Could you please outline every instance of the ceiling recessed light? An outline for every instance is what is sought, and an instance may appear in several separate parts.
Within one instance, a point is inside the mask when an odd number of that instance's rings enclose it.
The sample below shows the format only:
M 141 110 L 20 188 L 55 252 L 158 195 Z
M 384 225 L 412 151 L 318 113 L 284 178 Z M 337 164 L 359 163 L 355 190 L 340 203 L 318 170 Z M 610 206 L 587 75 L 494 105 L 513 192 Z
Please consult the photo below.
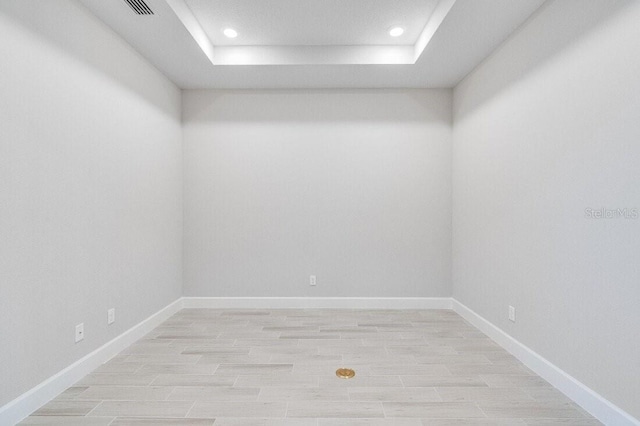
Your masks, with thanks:
M 238 33 L 234 29 L 230 28 L 226 28 L 223 32 L 225 36 L 229 38 L 233 38 L 237 37 Z
M 404 32 L 404 28 L 400 27 L 394 27 L 389 30 L 389 32 L 390 36 L 394 37 L 398 37 L 402 35 Z

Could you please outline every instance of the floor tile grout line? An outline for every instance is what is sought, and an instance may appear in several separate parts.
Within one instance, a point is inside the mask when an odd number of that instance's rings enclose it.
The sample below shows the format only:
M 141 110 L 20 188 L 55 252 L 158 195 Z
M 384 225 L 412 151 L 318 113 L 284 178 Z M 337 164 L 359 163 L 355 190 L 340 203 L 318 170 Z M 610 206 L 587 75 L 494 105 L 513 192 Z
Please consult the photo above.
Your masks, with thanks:
M 197 402 L 197 400 L 193 402 L 191 406 L 187 411 L 184 416 L 184 418 L 190 418 L 188 417 L 191 412 L 195 406 Z
M 485 417 L 486 418 L 488 419 L 489 417 L 485 411 L 481 408 L 478 402 L 475 402 L 474 404 L 480 411 Z
M 83 416 L 83 417 L 87 417 L 101 405 L 103 404 L 104 400 L 101 400 L 99 403 Z

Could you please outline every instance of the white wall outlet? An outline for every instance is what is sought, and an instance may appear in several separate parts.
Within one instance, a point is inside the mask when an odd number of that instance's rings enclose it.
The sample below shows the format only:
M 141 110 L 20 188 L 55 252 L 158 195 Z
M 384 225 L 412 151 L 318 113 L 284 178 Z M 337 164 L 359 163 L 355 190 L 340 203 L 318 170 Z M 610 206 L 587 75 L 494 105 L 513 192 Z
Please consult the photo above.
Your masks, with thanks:
M 309 279 L 310 286 L 316 286 L 316 276 L 314 275 L 310 275 L 310 281 Z
M 515 322 L 516 320 L 516 314 L 515 307 L 511 306 L 509 306 L 509 308 L 508 317 L 510 321 Z
M 75 342 L 77 343 L 83 340 L 84 338 L 84 325 L 85 324 L 81 323 L 75 326 Z
M 110 308 L 112 309 L 108 309 L 107 313 L 107 317 L 108 325 L 110 325 L 114 323 L 115 321 L 115 308 Z

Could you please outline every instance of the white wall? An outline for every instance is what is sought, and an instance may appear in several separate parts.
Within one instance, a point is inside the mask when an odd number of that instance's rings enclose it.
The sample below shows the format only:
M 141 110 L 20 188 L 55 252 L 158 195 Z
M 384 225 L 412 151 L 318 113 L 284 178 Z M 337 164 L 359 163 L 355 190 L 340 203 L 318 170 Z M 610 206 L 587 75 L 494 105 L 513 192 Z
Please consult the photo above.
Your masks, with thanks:
M 451 90 L 270 91 L 189 91 L 184 93 L 185 296 L 449 296 L 453 270 L 454 297 L 638 418 L 637 396 L 640 392 L 640 345 L 635 337 L 640 327 L 639 219 L 586 219 L 585 208 L 640 208 L 640 125 L 637 118 L 640 107 L 640 3 L 630 0 L 552 1 L 454 91 L 453 161 L 451 150 Z M 0 1 L 0 114 L 0 375 L 0 406 L 181 296 L 182 164 L 179 90 L 76 2 L 65 0 L 34 2 Z M 85 322 L 86 341 L 73 344 L 73 326 Z M 451 264 L 451 163 L 453 167 L 453 268 Z M 516 306 L 519 318 L 514 325 L 505 319 L 508 304 Z M 106 308 L 117 308 L 117 324 L 106 326 Z M 318 275 L 318 286 L 308 287 L 308 274 Z
M 180 91 L 75 1 L 53 0 L 34 2 L 2 0 L 0 7 L 0 198 L 0 407 L 178 298 L 181 293 L 181 164 Z M 86 340 L 74 345 L 74 325 L 84 321 Z M 107 327 L 106 310 L 115 306 L 117 323 Z
M 450 296 L 451 182 L 451 90 L 384 90 L 328 91 L 185 91 L 183 98 L 183 122 L 185 186 L 185 296 L 354 296 L 371 297 Z M 317 275 L 317 287 L 309 287 L 310 274 Z
M 635 417 L 640 417 L 640 262 L 640 219 L 588 219 L 585 208 L 640 208 L 640 2 L 563 0 L 546 3 L 537 15 L 454 90 L 453 212 L 453 271 L 454 297 Z M 517 323 L 507 321 L 507 305 L 517 308 Z

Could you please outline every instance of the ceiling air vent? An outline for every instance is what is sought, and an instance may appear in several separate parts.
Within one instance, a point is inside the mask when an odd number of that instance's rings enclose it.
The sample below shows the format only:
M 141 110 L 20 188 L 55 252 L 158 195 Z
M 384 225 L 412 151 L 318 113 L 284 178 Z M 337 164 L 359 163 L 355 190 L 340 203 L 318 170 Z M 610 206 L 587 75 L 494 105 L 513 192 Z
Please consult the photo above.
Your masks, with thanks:
M 133 10 L 136 14 L 141 15 L 153 15 L 154 13 L 146 3 L 144 0 L 124 0 Z

